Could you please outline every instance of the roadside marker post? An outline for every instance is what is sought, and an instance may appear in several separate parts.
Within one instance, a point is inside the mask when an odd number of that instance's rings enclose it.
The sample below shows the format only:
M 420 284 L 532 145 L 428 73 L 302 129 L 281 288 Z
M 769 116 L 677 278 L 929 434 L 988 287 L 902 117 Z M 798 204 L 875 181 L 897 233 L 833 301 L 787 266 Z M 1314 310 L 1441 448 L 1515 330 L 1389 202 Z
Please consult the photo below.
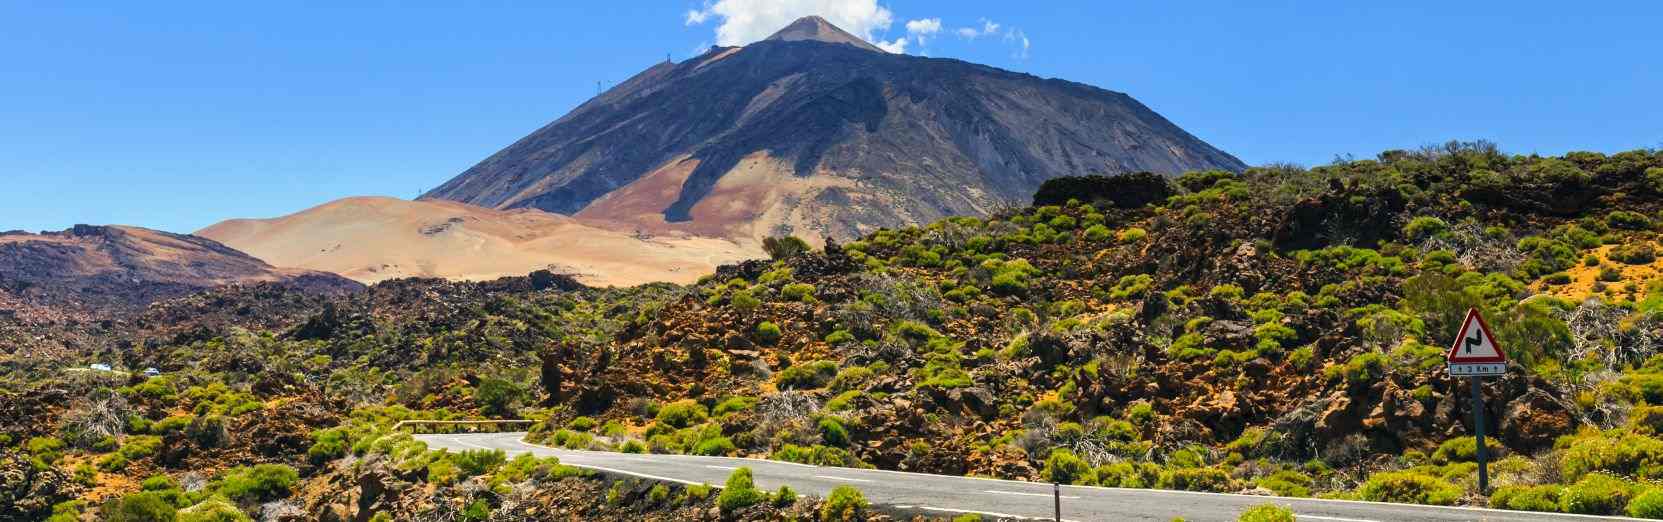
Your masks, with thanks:
M 1053 487 L 1054 505 L 1055 509 L 1054 514 L 1054 522 L 1061 522 L 1062 518 L 1061 516 L 1060 495 L 1060 483 L 1053 482 Z
M 1487 454 L 1482 384 L 1482 377 L 1505 375 L 1507 359 L 1504 351 L 1497 342 L 1489 326 L 1477 309 L 1469 309 L 1465 321 L 1446 355 L 1448 369 L 1450 377 L 1466 377 L 1470 379 L 1478 471 L 1478 485 L 1480 494 L 1488 494 Z

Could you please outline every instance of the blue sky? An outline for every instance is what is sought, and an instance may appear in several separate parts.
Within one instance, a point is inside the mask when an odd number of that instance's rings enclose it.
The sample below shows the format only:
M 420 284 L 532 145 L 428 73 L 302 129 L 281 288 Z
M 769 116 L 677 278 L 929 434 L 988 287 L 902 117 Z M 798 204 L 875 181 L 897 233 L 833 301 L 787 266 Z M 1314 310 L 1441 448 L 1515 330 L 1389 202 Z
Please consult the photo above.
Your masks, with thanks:
M 703 45 L 752 37 L 778 17 L 814 10 L 889 45 L 905 40 L 905 52 L 960 59 L 1127 92 L 1198 136 L 1252 164 L 1285 161 L 1309 165 L 1450 139 L 1492 139 L 1511 152 L 1613 151 L 1663 146 L 1663 67 L 1662 3 L 1656 2 L 1238 2 L 987 2 L 924 0 L 775 0 L 558 2 L 388 3 L 342 7 L 333 2 L 238 3 L 0 2 L 0 229 L 61 229 L 75 223 L 123 223 L 187 232 L 229 217 L 274 217 L 347 195 L 411 196 L 438 184 L 594 95 L 597 81 L 619 81 L 667 56 L 680 61 Z

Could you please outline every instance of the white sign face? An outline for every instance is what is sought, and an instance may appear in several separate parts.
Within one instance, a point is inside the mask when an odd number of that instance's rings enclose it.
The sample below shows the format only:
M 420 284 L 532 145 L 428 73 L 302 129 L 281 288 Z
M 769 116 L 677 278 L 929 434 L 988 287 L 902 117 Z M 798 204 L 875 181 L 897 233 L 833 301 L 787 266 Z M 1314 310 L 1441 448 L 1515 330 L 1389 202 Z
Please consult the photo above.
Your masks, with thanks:
M 1505 375 L 1506 371 L 1506 363 L 1449 363 L 1448 368 L 1450 376 L 1496 376 Z

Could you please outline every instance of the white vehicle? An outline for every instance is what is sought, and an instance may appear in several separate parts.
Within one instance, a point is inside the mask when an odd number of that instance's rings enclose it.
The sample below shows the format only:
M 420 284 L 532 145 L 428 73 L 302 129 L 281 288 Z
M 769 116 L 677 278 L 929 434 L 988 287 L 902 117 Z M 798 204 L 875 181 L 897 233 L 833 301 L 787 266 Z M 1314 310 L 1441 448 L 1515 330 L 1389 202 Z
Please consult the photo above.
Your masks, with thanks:
M 152 367 L 150 368 L 146 368 L 142 373 L 147 377 L 155 377 L 160 375 L 160 371 L 158 369 Z
M 114 370 L 110 365 L 100 363 L 90 364 L 90 369 L 97 371 L 109 372 Z

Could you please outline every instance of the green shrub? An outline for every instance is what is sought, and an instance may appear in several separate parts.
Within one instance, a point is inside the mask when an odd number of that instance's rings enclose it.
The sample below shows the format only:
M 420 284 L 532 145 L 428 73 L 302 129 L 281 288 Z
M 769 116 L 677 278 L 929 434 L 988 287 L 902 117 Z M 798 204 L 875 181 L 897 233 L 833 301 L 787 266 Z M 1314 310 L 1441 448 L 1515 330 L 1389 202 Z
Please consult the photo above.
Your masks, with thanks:
M 757 325 L 755 332 L 758 339 L 763 345 L 772 345 L 778 342 L 783 335 L 779 326 L 771 321 L 763 321 Z
M 26 445 L 27 449 L 31 455 L 39 459 L 47 464 L 54 464 L 63 457 L 63 449 L 67 446 L 62 440 L 54 437 L 34 437 L 29 439 Z
M 838 329 L 829 334 L 824 338 L 824 342 L 828 344 L 833 345 L 854 341 L 855 339 L 854 335 L 849 330 L 843 329 Z
M 1139 242 L 1147 238 L 1148 233 L 1143 228 L 1133 227 L 1121 231 L 1116 234 L 1116 240 L 1121 243 L 1130 243 Z
M 723 436 L 717 436 L 701 440 L 692 448 L 692 453 L 696 455 L 711 456 L 725 456 L 733 453 L 737 449 L 733 442 L 727 437 Z
M 1226 470 L 1216 467 L 1186 467 L 1182 468 L 1172 469 L 1161 472 L 1157 480 L 1157 487 L 1163 489 L 1170 489 L 1192 491 L 1206 491 L 1219 492 L 1233 489 L 1230 477 Z
M 211 498 L 178 512 L 178 522 L 252 522 L 252 519 L 231 503 L 223 499 L 217 498 Z
M 1653 263 L 1656 259 L 1656 252 L 1650 243 L 1630 243 L 1613 248 L 1607 256 L 1612 260 L 1631 265 L 1643 265 Z
M 1295 516 L 1292 510 L 1275 504 L 1267 503 L 1253 506 L 1242 513 L 1238 518 L 1238 522 L 1295 522 Z
M 1636 212 L 1621 210 L 1610 212 L 1606 217 L 1606 224 L 1610 227 L 1615 229 L 1634 230 L 1646 230 L 1652 228 L 1653 224 L 1651 220 L 1644 215 Z
M 1125 416 L 1128 421 L 1139 426 L 1144 426 L 1154 419 L 1155 413 L 1151 403 L 1139 401 L 1132 404 L 1127 408 Z
M 840 420 L 833 417 L 823 417 L 818 423 L 818 427 L 823 441 L 830 446 L 845 447 L 849 444 L 850 440 L 849 433 Z
M 219 493 L 234 501 L 247 501 L 262 502 L 274 500 L 288 496 L 290 490 L 299 480 L 298 473 L 294 468 L 281 464 L 260 464 L 252 467 L 238 467 L 227 471 L 218 489 Z
M 831 391 L 839 393 L 863 388 L 865 383 L 874 376 L 875 372 L 870 368 L 862 366 L 853 366 L 842 369 L 829 383 L 828 387 Z
M 856 488 L 846 485 L 840 485 L 832 490 L 822 505 L 820 516 L 821 522 L 862 520 L 862 515 L 868 507 L 868 503 L 863 494 Z
M 791 506 L 797 501 L 798 497 L 797 493 L 787 485 L 782 485 L 772 496 L 772 504 L 778 508 L 785 508 Z
M 669 497 L 669 488 L 663 484 L 657 484 L 651 488 L 648 494 L 648 500 L 656 504 L 665 502 Z
M 150 435 L 127 436 L 117 453 L 129 460 L 138 460 L 155 454 L 160 450 L 162 443 L 161 437 Z
M 1446 441 L 1439 446 L 1432 456 L 1433 462 L 1439 464 L 1445 464 L 1459 462 L 1475 462 L 1477 451 L 1476 437 L 1458 437 Z
M 127 495 L 102 504 L 99 514 L 104 522 L 172 522 L 177 520 L 177 508 L 160 492 L 147 491 Z
M 734 396 L 721 401 L 711 412 L 712 416 L 720 417 L 730 413 L 736 413 L 746 411 L 752 408 L 758 403 L 758 399 L 754 397 L 742 396 Z
M 1657 488 L 1648 488 L 1633 498 L 1626 507 L 1626 514 L 1631 517 L 1649 519 L 1663 519 L 1663 489 Z
M 478 499 L 468 504 L 457 519 L 463 522 L 483 522 L 489 518 L 491 511 L 489 504 L 483 499 Z M 616 495 L 615 490 L 609 493 L 609 501 Z
M 792 366 L 781 371 L 775 376 L 776 386 L 782 390 L 797 389 L 813 389 L 823 387 L 837 374 L 838 368 L 835 362 L 823 360 L 818 360 Z
M 1309 476 L 1294 470 L 1281 470 L 1258 480 L 1258 485 L 1273 492 L 1277 495 L 1289 497 L 1307 497 L 1311 495 L 1310 488 L 1312 480 Z
M 469 477 L 490 474 L 507 461 L 506 453 L 501 450 L 474 449 L 476 450 L 466 450 L 449 456 L 465 477 Z
M 1663 478 L 1663 441 L 1639 433 L 1601 434 L 1579 437 L 1571 441 L 1560 459 L 1560 473 L 1568 481 L 1575 481 L 1590 473 L 1603 472 L 1649 480 Z
M 1372 351 L 1354 357 L 1344 365 L 1343 374 L 1346 381 L 1350 383 L 1367 383 L 1377 381 L 1385 375 L 1387 360 L 1386 354 L 1378 351 Z
M 1561 492 L 1560 501 L 1560 509 L 1565 513 L 1598 515 L 1609 515 L 1621 513 L 1634 493 L 1634 486 L 1627 481 L 1608 475 L 1595 473 L 1587 475 Z
M 567 429 L 578 432 L 588 432 L 594 429 L 597 425 L 597 421 L 590 417 L 584 416 L 578 416 L 567 423 Z
M 619 450 L 621 453 L 642 454 L 646 453 L 647 449 L 645 444 L 639 440 L 631 439 L 626 441 L 625 441 Z
M 1557 485 L 1541 485 L 1537 486 L 1504 486 L 1496 489 L 1491 495 L 1489 501 L 1491 507 L 1513 510 L 1555 512 L 1559 510 L 1560 494 L 1563 488 Z
M 1041 476 L 1050 482 L 1064 484 L 1089 484 L 1092 480 L 1092 471 L 1090 465 L 1070 450 L 1062 448 L 1057 448 L 1052 450 L 1041 472 Z
M 684 399 L 664 405 L 660 408 L 656 418 L 657 422 L 678 429 L 687 427 L 697 423 L 703 422 L 708 419 L 708 413 L 705 407 L 692 399 Z
M 736 290 L 732 292 L 729 303 L 736 309 L 743 312 L 748 312 L 754 310 L 761 305 L 761 301 L 756 298 L 749 290 Z
M 314 442 L 307 452 L 308 458 L 314 464 L 319 464 L 343 457 L 347 454 L 349 447 L 348 435 L 344 428 L 332 428 L 313 431 L 311 435 Z
M 1090 241 L 1097 242 L 1107 240 L 1111 235 L 1110 230 L 1105 226 L 1101 224 L 1093 224 L 1084 231 L 1084 238 Z
M 1411 241 L 1420 241 L 1443 233 L 1449 230 L 1449 225 L 1441 219 L 1428 216 L 1421 216 L 1413 219 L 1405 225 L 1402 231 L 1405 238 Z
M 728 514 L 762 502 L 767 499 L 767 494 L 756 488 L 754 484 L 750 467 L 740 467 L 733 471 L 728 478 L 722 491 L 716 500 L 721 513 Z
M 785 285 L 781 290 L 781 295 L 787 299 L 792 301 L 813 302 L 816 288 L 813 284 L 799 283 Z
M 508 416 L 512 414 L 519 403 L 525 396 L 527 390 L 516 383 L 500 378 L 483 378 L 474 392 L 474 399 L 485 414 L 493 416 Z
M 1461 496 L 1462 490 L 1457 486 L 1437 477 L 1411 471 L 1377 473 L 1369 477 L 1359 491 L 1359 496 L 1364 500 L 1379 502 L 1409 503 L 1437 505 L 1451 505 Z

